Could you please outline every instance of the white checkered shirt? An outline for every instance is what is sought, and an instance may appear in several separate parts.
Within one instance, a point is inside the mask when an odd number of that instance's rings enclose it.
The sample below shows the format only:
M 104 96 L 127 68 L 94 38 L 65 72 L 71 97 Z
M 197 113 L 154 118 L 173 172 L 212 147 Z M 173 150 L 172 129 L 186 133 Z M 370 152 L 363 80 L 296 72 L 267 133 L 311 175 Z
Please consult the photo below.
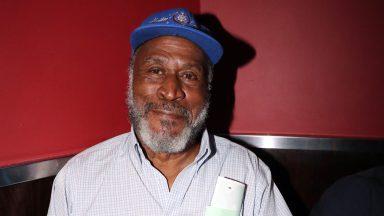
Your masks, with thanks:
M 202 140 L 200 150 L 194 161 L 180 172 L 169 191 L 166 178 L 155 168 L 145 156 L 133 132 L 120 135 L 90 148 L 72 158 L 57 175 L 54 182 L 48 214 L 54 216 L 80 215 L 105 216 L 109 215 L 140 216 L 203 216 L 206 208 L 210 204 L 218 176 L 224 176 L 245 183 L 246 189 L 241 215 L 248 216 L 255 215 L 286 216 L 291 214 L 282 196 L 271 178 L 271 174 L 268 167 L 250 151 L 226 139 L 208 134 L 205 130 Z

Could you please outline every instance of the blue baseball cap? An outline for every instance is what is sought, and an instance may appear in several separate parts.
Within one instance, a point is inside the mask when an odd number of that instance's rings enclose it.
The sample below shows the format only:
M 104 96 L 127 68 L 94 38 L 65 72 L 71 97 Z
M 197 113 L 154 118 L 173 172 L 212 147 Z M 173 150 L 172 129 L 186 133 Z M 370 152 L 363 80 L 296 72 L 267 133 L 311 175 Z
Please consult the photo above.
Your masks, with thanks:
M 178 36 L 189 40 L 202 49 L 214 65 L 221 59 L 223 53 L 223 49 L 220 43 L 211 36 L 209 34 L 209 30 L 203 26 L 198 24 L 190 11 L 183 8 L 177 8 L 156 13 L 150 16 L 143 21 L 141 25 L 132 32 L 130 40 L 132 48 L 134 51 L 141 45 L 147 41 L 160 36 Z

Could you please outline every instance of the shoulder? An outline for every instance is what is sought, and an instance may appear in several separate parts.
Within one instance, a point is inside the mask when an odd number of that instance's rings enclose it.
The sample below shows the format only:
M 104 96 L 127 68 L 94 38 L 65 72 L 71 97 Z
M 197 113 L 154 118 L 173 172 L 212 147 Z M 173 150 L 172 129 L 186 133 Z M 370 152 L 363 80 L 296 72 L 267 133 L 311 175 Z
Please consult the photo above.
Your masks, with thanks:
M 236 156 L 235 158 L 239 157 L 248 159 L 254 161 L 261 161 L 257 156 L 250 148 L 246 147 L 242 144 L 239 144 L 238 142 L 230 140 L 226 138 L 215 135 L 209 135 L 213 138 L 217 153 L 222 154 L 224 154 Z
M 232 153 L 243 154 L 248 155 L 249 154 L 253 156 L 254 157 L 256 157 L 256 155 L 250 150 L 239 144 L 238 143 L 223 137 L 215 135 L 211 135 L 210 133 L 211 141 L 214 140 L 215 145 L 217 149 L 216 150 L 220 152 L 220 151 L 224 151 L 228 153 Z
M 348 199 L 360 197 L 366 197 L 362 199 L 366 199 L 370 197 L 372 192 L 379 190 L 384 190 L 384 167 L 377 167 L 372 169 L 371 169 L 358 173 L 344 177 L 335 182 L 332 186 L 328 188 L 325 194 L 327 196 L 330 198 L 348 198 Z
M 341 215 L 364 215 L 371 210 L 378 211 L 382 213 L 384 212 L 384 208 L 382 204 L 384 201 L 384 167 L 379 167 L 344 177 L 338 180 L 324 192 L 319 201 L 312 210 L 311 216 L 336 214 Z
M 95 157 L 95 156 L 100 155 L 108 154 L 113 155 L 124 149 L 120 149 L 125 145 L 127 139 L 131 136 L 131 135 L 130 131 L 129 133 L 125 133 L 114 137 L 97 144 L 81 152 L 72 158 L 74 160 L 78 160 Z
M 225 164 L 231 164 L 236 167 L 236 170 L 241 170 L 251 174 L 255 174 L 265 179 L 271 179 L 271 173 L 269 167 L 250 149 L 234 141 L 215 135 L 210 135 L 213 137 L 216 149 L 216 154 L 223 159 Z
M 68 173 L 82 173 L 86 172 L 88 173 L 93 171 L 91 170 L 97 171 L 97 167 L 101 168 L 115 160 L 119 158 L 121 155 L 126 154 L 127 150 L 127 141 L 131 135 L 131 133 L 125 133 L 112 138 L 97 144 L 81 152 L 70 159 L 60 172 L 59 174 L 63 172 Z

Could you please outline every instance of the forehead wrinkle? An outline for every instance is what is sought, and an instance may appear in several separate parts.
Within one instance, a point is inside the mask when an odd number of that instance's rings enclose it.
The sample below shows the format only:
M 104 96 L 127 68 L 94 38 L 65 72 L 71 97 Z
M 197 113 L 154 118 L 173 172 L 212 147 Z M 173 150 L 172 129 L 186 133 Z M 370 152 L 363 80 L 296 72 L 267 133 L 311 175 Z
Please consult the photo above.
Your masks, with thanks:
M 144 58 L 143 62 L 145 63 L 149 63 L 149 64 L 153 63 L 158 64 L 163 64 L 167 62 L 168 60 L 167 58 L 160 56 L 148 56 Z
M 180 60 L 182 59 L 175 58 L 174 61 L 177 65 L 179 65 L 178 67 L 185 69 L 194 68 L 201 70 L 204 68 L 202 64 L 194 60 L 192 60 L 188 62 L 183 62 L 186 60 Z M 149 56 L 144 58 L 143 61 L 146 64 L 158 64 L 163 65 L 167 63 L 168 62 L 172 61 L 173 58 L 170 59 L 164 56 L 160 56 L 154 55 L 156 56 Z

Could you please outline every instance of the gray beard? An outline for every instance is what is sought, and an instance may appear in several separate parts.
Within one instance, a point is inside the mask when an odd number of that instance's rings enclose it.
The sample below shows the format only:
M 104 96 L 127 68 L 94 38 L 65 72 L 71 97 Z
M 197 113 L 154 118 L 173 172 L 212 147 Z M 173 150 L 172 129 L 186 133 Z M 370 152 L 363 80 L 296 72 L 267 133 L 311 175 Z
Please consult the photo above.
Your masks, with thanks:
M 163 102 L 159 104 L 155 104 L 150 102 L 145 103 L 142 109 L 138 108 L 134 100 L 133 95 L 132 85 L 129 86 L 128 105 L 131 123 L 137 134 L 141 139 L 141 141 L 153 151 L 157 153 L 178 153 L 186 150 L 197 142 L 197 138 L 199 138 L 203 129 L 204 129 L 209 106 L 209 100 L 206 101 L 202 109 L 196 119 L 192 122 L 192 115 L 187 109 L 173 102 Z M 175 135 L 171 133 L 172 122 L 167 120 L 163 120 L 160 122 L 161 126 L 161 130 L 158 132 L 152 130 L 149 124 L 148 117 L 148 113 L 153 109 L 160 109 L 158 108 L 171 111 L 175 111 L 184 116 L 187 121 L 186 125 L 180 133 Z

